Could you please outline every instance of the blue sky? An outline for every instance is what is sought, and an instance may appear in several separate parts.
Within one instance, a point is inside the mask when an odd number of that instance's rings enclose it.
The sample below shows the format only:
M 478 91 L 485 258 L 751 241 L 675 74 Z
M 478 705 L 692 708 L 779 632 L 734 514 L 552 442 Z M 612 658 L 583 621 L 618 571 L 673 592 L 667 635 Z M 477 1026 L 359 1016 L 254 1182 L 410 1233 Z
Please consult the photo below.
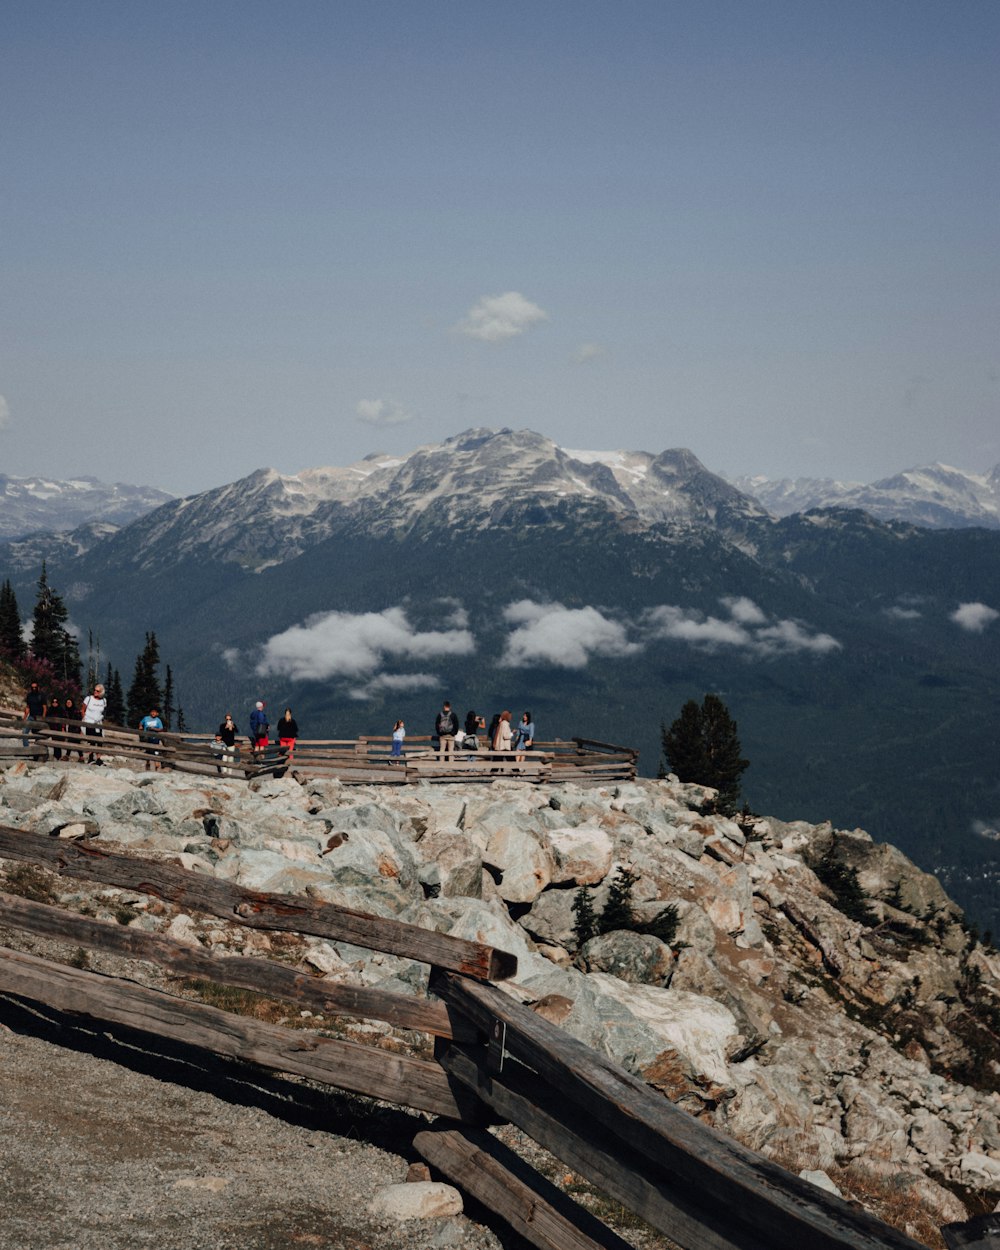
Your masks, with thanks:
M 569 447 L 659 450 L 686 445 L 715 471 L 870 479 L 935 459 L 980 472 L 1000 461 L 1000 74 L 1000 5 L 991 0 L 488 2 L 481 0 L 286 0 L 282 3 L 10 0 L 0 12 L 0 468 L 9 474 L 93 475 L 191 493 L 269 464 L 285 472 L 438 441 L 471 426 L 530 427 Z

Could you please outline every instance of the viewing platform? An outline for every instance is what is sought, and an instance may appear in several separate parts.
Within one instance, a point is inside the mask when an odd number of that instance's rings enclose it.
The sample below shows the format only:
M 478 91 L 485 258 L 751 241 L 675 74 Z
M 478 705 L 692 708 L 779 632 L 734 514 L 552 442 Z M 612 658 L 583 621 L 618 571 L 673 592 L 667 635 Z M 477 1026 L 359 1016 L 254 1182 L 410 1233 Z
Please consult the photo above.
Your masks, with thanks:
M 598 784 L 632 780 L 637 776 L 638 750 L 583 737 L 537 741 L 531 749 L 520 753 L 453 748 L 447 755 L 437 750 L 431 735 L 408 737 L 402 756 L 391 756 L 392 736 L 361 736 L 355 739 L 298 739 L 293 752 L 274 744 L 255 752 L 245 737 L 231 752 L 223 750 L 211 734 L 179 734 L 158 730 L 158 743 L 148 742 L 138 730 L 105 723 L 99 736 L 88 736 L 82 727 L 67 731 L 63 720 L 54 718 L 26 723 L 16 709 L 0 708 L 0 759 L 61 760 L 76 766 L 93 756 L 102 763 L 140 768 L 157 767 L 198 774 L 247 779 L 264 775 L 290 775 L 302 782 L 330 776 L 350 785 L 402 785 L 418 783 L 483 782 L 510 779 L 534 783 Z

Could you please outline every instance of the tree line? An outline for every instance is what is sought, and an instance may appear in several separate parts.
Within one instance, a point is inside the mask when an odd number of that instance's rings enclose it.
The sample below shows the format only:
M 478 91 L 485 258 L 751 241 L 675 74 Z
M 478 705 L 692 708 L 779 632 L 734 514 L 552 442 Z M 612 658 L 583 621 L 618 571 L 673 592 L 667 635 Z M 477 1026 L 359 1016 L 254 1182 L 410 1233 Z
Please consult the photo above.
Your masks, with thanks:
M 166 664 L 162 683 L 159 674 L 161 661 L 156 633 L 146 632 L 144 648 L 136 657 L 131 684 L 125 691 L 119 671 L 109 660 L 103 668 L 99 641 L 89 632 L 85 681 L 78 639 L 68 628 L 69 614 L 63 598 L 50 583 L 44 561 L 38 583 L 30 630 L 25 631 L 17 599 L 9 579 L 0 587 L 0 655 L 12 666 L 25 687 L 36 680 L 51 705 L 54 700 L 81 699 L 84 689 L 90 692 L 97 683 L 104 684 L 107 701 L 106 718 L 110 723 L 136 726 L 151 709 L 158 708 L 165 729 L 186 732 L 183 709 L 177 701 L 171 667 Z

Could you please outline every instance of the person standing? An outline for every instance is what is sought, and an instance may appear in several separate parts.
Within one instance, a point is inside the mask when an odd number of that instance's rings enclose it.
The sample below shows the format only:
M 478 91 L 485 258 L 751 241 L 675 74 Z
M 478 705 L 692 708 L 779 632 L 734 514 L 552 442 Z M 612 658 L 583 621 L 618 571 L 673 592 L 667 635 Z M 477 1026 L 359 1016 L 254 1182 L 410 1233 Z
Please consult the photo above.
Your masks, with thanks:
M 435 722 L 435 731 L 439 741 L 439 752 L 441 758 L 449 758 L 452 752 L 456 735 L 459 725 L 457 714 L 452 710 L 450 702 L 445 700 Z
M 79 736 L 81 732 L 80 725 L 81 711 L 76 705 L 72 697 L 66 697 L 61 714 L 66 722 L 63 727 L 67 734 Z M 67 761 L 71 758 L 71 752 L 67 744 L 65 749 Z M 79 749 L 77 753 L 79 761 L 83 761 L 83 752 Z
M 29 729 L 37 736 L 39 728 L 29 725 L 29 723 L 44 720 L 47 710 L 46 698 L 40 691 L 38 681 L 32 681 L 24 698 L 23 719 L 25 723 L 22 738 L 22 745 L 26 748 L 29 744 Z
M 98 682 L 94 687 L 93 693 L 84 698 L 82 721 L 87 737 L 96 739 L 102 737 L 102 726 L 107 704 L 104 685 Z M 92 764 L 102 765 L 103 761 L 91 750 L 87 761 Z
M 232 765 L 236 758 L 236 740 L 239 732 L 231 713 L 226 713 L 223 721 L 219 726 L 216 737 L 221 744 L 221 758 L 224 765 Z M 223 767 L 221 771 L 223 776 L 232 776 L 232 767 Z
M 391 758 L 396 759 L 401 758 L 402 754 L 403 743 L 405 739 L 405 726 L 403 720 L 397 720 L 393 729 L 392 735 Z
M 250 716 L 250 739 L 254 753 L 259 754 L 265 750 L 268 745 L 269 724 L 267 719 L 264 701 L 257 701 L 255 707 Z
M 296 740 L 299 735 L 299 728 L 291 712 L 291 708 L 286 708 L 276 727 L 276 733 L 280 747 L 287 748 L 288 754 L 288 761 L 292 762 Z
M 162 731 L 164 727 L 157 708 L 154 707 L 140 722 L 141 739 L 144 743 L 159 745 L 160 741 L 157 731 Z M 159 760 L 159 753 L 154 750 L 149 750 L 144 770 L 160 770 L 162 766 Z
M 524 752 L 532 748 L 535 735 L 535 726 L 530 712 L 525 711 L 515 731 L 513 743 L 516 754 L 515 761 L 519 763 L 524 761 Z
M 492 745 L 493 752 L 510 752 L 512 743 L 511 714 L 509 710 L 504 710 L 500 715 Z

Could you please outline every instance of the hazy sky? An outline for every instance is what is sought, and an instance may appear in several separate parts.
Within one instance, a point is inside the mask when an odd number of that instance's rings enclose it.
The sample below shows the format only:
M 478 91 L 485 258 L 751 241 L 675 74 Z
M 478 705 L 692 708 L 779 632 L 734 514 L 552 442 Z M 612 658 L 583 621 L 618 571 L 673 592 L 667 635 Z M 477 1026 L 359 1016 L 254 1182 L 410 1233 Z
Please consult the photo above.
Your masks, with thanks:
M 12 474 L 93 475 L 191 493 L 269 464 L 286 472 L 439 441 L 470 426 L 530 427 L 569 447 L 660 450 L 687 445 L 715 471 L 869 479 L 936 459 L 979 472 L 1000 461 L 1000 4 L 993 0 L 347 0 L 7 0 L 0 15 L 0 470 Z

